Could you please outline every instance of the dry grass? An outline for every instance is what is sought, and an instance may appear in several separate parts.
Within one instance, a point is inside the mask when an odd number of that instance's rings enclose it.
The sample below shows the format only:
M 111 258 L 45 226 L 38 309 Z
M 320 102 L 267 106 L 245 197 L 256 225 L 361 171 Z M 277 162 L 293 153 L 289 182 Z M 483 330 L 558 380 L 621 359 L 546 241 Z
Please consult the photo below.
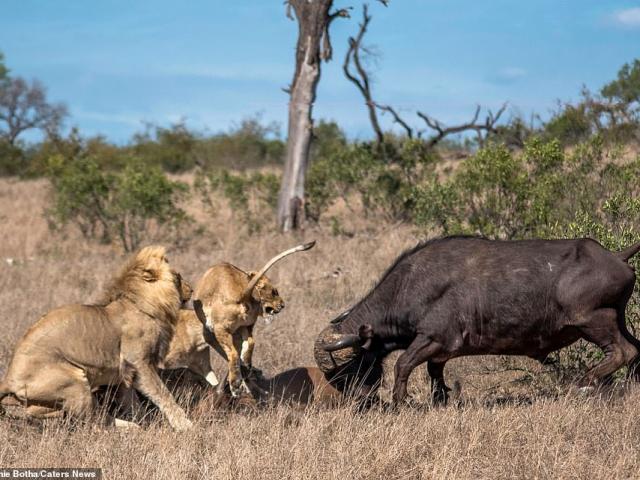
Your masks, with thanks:
M 68 466 L 103 467 L 106 478 L 452 478 L 635 478 L 640 468 L 640 427 L 635 417 L 640 391 L 634 387 L 609 399 L 576 397 L 568 387 L 555 385 L 537 364 L 518 359 L 517 366 L 531 370 L 533 381 L 522 382 L 523 372 L 504 370 L 505 363 L 488 357 L 453 361 L 446 370 L 449 383 L 459 380 L 463 388 L 462 404 L 439 409 L 403 410 L 397 413 L 374 411 L 357 415 L 349 408 L 300 411 L 283 406 L 254 415 L 219 412 L 192 412 L 197 428 L 193 432 L 176 434 L 161 420 L 140 431 L 97 430 L 87 426 L 73 429 L 55 421 L 41 428 L 0 418 L 0 467 Z M 269 374 L 295 366 L 313 365 L 312 339 L 328 320 L 367 291 L 387 265 L 404 248 L 414 244 L 417 238 L 409 227 L 370 225 L 362 219 L 347 225 L 357 233 L 352 238 L 331 236 L 327 229 L 309 230 L 301 236 L 281 236 L 267 231 L 252 238 L 235 230 L 232 216 L 224 210 L 213 219 L 200 215 L 208 231 L 171 253 L 171 262 L 194 282 L 211 263 L 224 259 L 246 268 L 257 268 L 274 253 L 302 240 L 318 239 L 316 249 L 290 258 L 275 267 L 271 275 L 289 306 L 270 325 L 258 324 L 255 363 Z M 122 261 L 122 256 L 109 246 L 87 245 L 72 231 L 51 235 L 42 214 L 46 201 L 46 183 L 0 180 L 0 325 L 4 334 L 0 346 L 0 375 L 4 374 L 16 341 L 41 314 L 60 304 L 96 300 L 105 280 Z M 418 401 L 426 401 L 423 368 L 412 377 L 411 392 Z M 217 361 L 218 372 L 222 372 L 222 362 Z M 393 381 L 387 377 L 385 388 Z

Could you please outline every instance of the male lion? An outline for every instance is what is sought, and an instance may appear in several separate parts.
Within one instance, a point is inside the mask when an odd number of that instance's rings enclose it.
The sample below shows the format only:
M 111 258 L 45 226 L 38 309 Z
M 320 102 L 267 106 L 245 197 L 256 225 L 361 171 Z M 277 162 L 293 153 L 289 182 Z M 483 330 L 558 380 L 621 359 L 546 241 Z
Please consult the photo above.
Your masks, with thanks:
M 0 387 L 0 400 L 10 394 L 27 407 L 27 413 L 32 416 L 43 417 L 58 413 L 60 409 L 73 417 L 86 419 L 98 415 L 92 392 L 105 385 L 122 384 L 132 386 L 156 404 L 176 430 L 185 430 L 192 426 L 184 411 L 179 407 L 159 377 L 156 369 L 159 359 L 163 358 L 172 335 L 179 309 L 191 297 L 191 288 L 168 264 L 164 247 L 152 246 L 143 249 L 132 258 L 113 281 L 100 305 L 68 305 L 49 312 L 30 328 L 17 346 L 6 376 Z
M 258 317 L 265 315 L 269 316 L 279 313 L 284 307 L 284 302 L 265 274 L 270 267 L 283 258 L 296 252 L 308 250 L 314 246 L 315 241 L 286 250 L 269 260 L 259 272 L 246 272 L 228 263 L 217 264 L 209 269 L 198 283 L 194 295 L 194 307 L 199 318 L 214 335 L 222 348 L 228 363 L 228 378 L 232 396 L 237 397 L 241 394 L 242 378 L 240 372 L 240 358 L 247 367 L 251 368 L 252 356 L 254 346 L 253 329 Z

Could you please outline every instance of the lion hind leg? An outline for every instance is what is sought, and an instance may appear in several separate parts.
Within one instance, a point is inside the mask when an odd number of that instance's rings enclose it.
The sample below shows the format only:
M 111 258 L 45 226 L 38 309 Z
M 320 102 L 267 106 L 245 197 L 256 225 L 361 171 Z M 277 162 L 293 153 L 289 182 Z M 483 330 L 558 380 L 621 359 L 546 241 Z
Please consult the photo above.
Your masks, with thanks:
M 43 419 L 48 418 L 58 418 L 63 416 L 64 411 L 58 408 L 53 407 L 49 407 L 37 405 L 29 405 L 26 409 L 27 415 L 34 418 L 39 418 Z
M 34 374 L 12 379 L 11 384 L 12 389 L 10 393 L 19 400 L 21 404 L 27 407 L 26 413 L 29 413 L 29 408 L 33 406 L 32 412 L 38 414 L 44 411 L 35 406 L 63 410 L 73 417 L 86 418 L 95 414 L 94 401 L 89 382 L 83 370 L 74 366 L 57 364 L 48 366 L 49 368 L 36 371 Z
M 68 414 L 74 418 L 85 420 L 90 419 L 97 414 L 95 401 L 88 383 L 77 382 L 66 387 L 62 393 L 62 400 L 63 408 Z

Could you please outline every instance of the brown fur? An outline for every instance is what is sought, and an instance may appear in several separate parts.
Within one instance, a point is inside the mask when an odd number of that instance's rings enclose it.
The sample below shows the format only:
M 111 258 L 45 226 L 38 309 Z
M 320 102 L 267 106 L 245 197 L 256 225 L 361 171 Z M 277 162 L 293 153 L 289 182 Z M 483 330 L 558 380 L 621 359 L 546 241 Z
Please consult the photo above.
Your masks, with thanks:
M 248 273 L 228 263 L 221 263 L 210 268 L 204 275 L 196 287 L 194 295 L 202 304 L 203 322 L 214 335 L 221 347 L 228 362 L 229 370 L 229 380 L 233 394 L 238 396 L 242 381 L 240 373 L 240 359 L 246 366 L 251 367 L 254 346 L 253 329 L 258 317 L 267 314 L 278 314 L 284 307 L 284 302 L 269 279 L 265 275 L 257 282 L 252 295 L 243 299 L 243 294 L 254 273 Z
M 131 385 L 154 402 L 167 417 L 172 427 L 180 431 L 191 427 L 191 423 L 158 376 L 156 366 L 167 352 L 181 304 L 191 297 L 191 288 L 169 266 L 163 246 L 145 247 L 131 259 L 113 281 L 100 305 L 71 305 L 55 309 L 45 315 L 29 329 L 17 346 L 6 376 L 0 387 L 0 398 L 11 394 L 27 407 L 28 413 L 38 417 L 52 414 L 61 409 L 75 417 L 94 417 L 97 411 L 92 393 L 101 386 L 121 383 Z
M 224 352 L 213 336 L 205 327 L 192 310 L 180 310 L 174 334 L 171 340 L 165 357 L 159 364 L 160 368 L 169 370 L 185 368 L 202 377 L 213 386 L 219 385 L 210 363 L 210 346 L 212 346 L 224 357 Z
M 304 406 L 308 405 L 325 406 L 335 406 L 344 400 L 342 392 L 328 382 L 325 376 L 318 367 L 300 367 L 284 371 L 268 379 L 252 373 L 247 377 L 246 382 L 254 398 L 261 402 L 278 402 L 292 403 Z
M 196 287 L 194 295 L 194 304 L 198 317 L 215 336 L 227 359 L 229 371 L 228 378 L 232 395 L 238 397 L 242 383 L 240 368 L 240 360 L 251 369 L 252 355 L 254 347 L 253 328 L 259 316 L 278 314 L 284 307 L 284 302 L 265 274 L 270 267 L 283 258 L 294 253 L 308 250 L 315 245 L 314 241 L 285 250 L 273 257 L 257 272 L 246 272 L 228 263 L 217 264 L 207 271 Z

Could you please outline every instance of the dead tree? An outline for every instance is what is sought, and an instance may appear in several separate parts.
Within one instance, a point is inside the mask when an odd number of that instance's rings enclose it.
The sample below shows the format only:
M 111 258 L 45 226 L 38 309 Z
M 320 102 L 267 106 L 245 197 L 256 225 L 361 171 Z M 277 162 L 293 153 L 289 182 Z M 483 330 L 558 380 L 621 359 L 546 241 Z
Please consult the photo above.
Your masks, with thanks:
M 482 108 L 478 105 L 471 121 L 459 125 L 446 127 L 440 122 L 419 111 L 418 110 L 417 115 L 422 118 L 429 128 L 433 129 L 436 133 L 426 140 L 427 146 L 432 148 L 444 138 L 449 135 L 471 130 L 476 132 L 479 146 L 483 146 L 485 140 L 488 135 L 497 133 L 496 125 L 502 115 L 506 109 L 507 102 L 494 114 L 489 109 L 484 122 L 477 122 Z
M 331 12 L 333 0 L 286 0 L 287 16 L 293 20 L 294 13 L 298 23 L 298 35 L 295 59 L 295 71 L 292 83 L 288 91 L 290 95 L 286 162 L 279 195 L 277 220 L 279 228 L 284 231 L 300 228 L 304 219 L 304 184 L 308 164 L 313 125 L 312 116 L 312 109 L 321 72 L 321 60 L 328 61 L 333 56 L 329 32 L 330 25 L 336 18 L 348 16 L 348 10 L 342 9 Z
M 377 117 L 377 106 L 373 99 L 368 74 L 364 68 L 360 56 L 360 52 L 369 53 L 362 43 L 363 38 L 367 30 L 371 17 L 368 13 L 368 4 L 363 4 L 363 20 L 360 24 L 358 34 L 354 37 L 350 37 L 348 41 L 349 43 L 343 64 L 343 71 L 345 75 L 357 88 L 365 99 L 365 104 L 368 110 L 369 118 L 378 143 L 383 143 L 384 136 Z M 350 69 L 352 62 L 355 68 L 355 73 Z
M 403 128 L 408 138 L 413 138 L 416 130 L 408 124 L 392 106 L 376 102 L 373 97 L 369 75 L 361 60 L 361 53 L 370 53 L 362 43 L 372 18 L 368 11 L 368 5 L 363 4 L 363 19 L 359 26 L 358 35 L 349 38 L 348 48 L 343 65 L 344 74 L 357 88 L 364 98 L 373 130 L 378 144 L 383 144 L 384 136 L 377 114 L 378 110 L 384 113 L 389 113 L 392 117 L 393 121 Z M 423 119 L 430 129 L 435 130 L 435 134 L 424 141 L 428 148 L 432 148 L 448 135 L 469 131 L 476 131 L 479 145 L 483 145 L 487 136 L 497 133 L 497 123 L 507 107 L 506 103 L 494 114 L 489 110 L 483 123 L 478 121 L 482 109 L 478 106 L 471 121 L 463 124 L 452 126 L 445 126 L 440 122 L 421 112 L 417 112 L 418 116 Z M 422 132 L 418 131 L 418 137 L 422 137 Z

